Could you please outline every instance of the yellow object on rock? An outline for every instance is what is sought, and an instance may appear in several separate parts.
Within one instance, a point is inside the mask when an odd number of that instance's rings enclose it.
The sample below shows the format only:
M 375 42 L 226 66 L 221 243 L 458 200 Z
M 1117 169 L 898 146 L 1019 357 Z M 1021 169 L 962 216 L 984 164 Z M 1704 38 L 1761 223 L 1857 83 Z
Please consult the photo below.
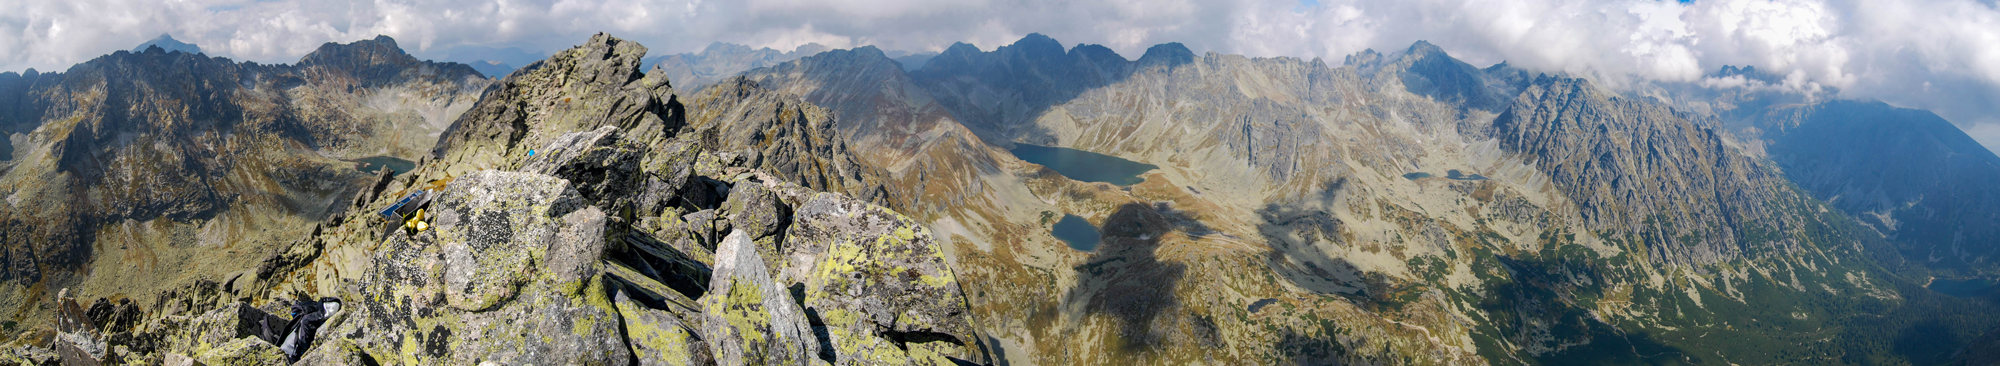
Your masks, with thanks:
M 405 221 L 404 227 L 415 232 L 420 232 L 428 229 L 428 224 L 424 222 L 425 212 L 423 209 L 419 209 L 410 216 L 410 218 Z

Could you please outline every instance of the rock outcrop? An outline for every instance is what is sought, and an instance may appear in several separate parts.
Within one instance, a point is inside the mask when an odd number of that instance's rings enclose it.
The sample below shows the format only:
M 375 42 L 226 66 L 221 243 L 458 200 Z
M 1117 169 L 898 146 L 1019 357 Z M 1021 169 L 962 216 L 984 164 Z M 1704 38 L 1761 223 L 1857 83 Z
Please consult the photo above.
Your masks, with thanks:
M 137 331 L 162 341 L 142 351 L 136 342 L 83 337 L 143 360 L 184 360 L 206 364 L 268 363 L 275 349 L 263 336 L 264 325 L 288 323 L 250 304 L 275 305 L 287 297 L 334 297 L 344 305 L 328 317 L 303 360 L 333 364 L 759 364 L 992 363 L 940 248 L 920 224 L 883 207 L 801 185 L 813 180 L 759 170 L 757 166 L 811 166 L 809 149 L 751 160 L 733 152 L 709 149 L 737 135 L 684 133 L 671 85 L 636 70 L 645 48 L 600 34 L 586 44 L 524 69 L 493 89 L 442 138 L 432 157 L 409 173 L 368 182 L 354 204 L 242 273 L 224 282 L 198 282 L 162 296 Z M 812 140 L 782 140 L 830 146 L 836 140 L 818 124 L 753 121 L 769 136 L 819 136 Z M 415 224 L 387 221 L 375 211 L 417 191 L 432 192 Z M 108 301 L 97 318 L 129 323 Z
M 821 351 L 803 310 L 778 282 L 772 280 L 764 258 L 757 254 L 758 247 L 745 232 L 738 230 L 728 235 L 717 248 L 715 272 L 709 287 L 713 293 L 702 298 L 701 303 L 704 316 L 702 332 L 714 347 L 716 359 L 721 364 L 810 365 Z

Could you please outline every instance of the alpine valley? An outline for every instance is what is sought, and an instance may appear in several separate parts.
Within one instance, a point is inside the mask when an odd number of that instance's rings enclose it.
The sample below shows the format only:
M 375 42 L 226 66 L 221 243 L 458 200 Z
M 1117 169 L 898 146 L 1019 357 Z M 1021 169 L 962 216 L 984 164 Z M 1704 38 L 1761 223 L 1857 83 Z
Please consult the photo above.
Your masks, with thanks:
M 717 43 L 701 53 L 650 57 L 642 45 L 601 34 L 505 75 L 483 75 L 468 65 L 417 60 L 387 37 L 323 46 L 291 65 L 260 65 L 158 46 L 102 56 L 59 73 L 0 73 L 0 306 L 0 365 L 99 364 L 832 364 L 1823 365 L 1994 365 L 2000 356 L 2000 157 L 1929 111 L 1766 88 L 1647 82 L 1611 88 L 1578 76 L 1464 63 L 1428 42 L 1329 61 L 1196 53 L 1177 43 L 1154 45 L 1136 58 L 1034 34 L 988 51 L 962 42 L 935 54 L 803 46 L 790 53 Z M 296 356 L 262 333 L 299 299 L 339 301 Z M 1781 81 L 1753 68 L 1726 67 L 1711 75 L 1763 86 Z

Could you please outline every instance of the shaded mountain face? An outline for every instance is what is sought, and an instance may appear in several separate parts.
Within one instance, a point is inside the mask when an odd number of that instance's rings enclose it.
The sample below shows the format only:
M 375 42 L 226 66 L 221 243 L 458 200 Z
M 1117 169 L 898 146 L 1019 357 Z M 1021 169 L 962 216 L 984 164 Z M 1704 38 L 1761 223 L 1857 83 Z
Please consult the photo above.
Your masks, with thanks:
M 989 53 L 959 44 L 908 72 L 874 49 L 835 51 L 745 73 L 747 78 L 829 109 L 865 163 L 888 170 L 897 208 L 921 218 L 950 240 L 952 264 L 1005 359 L 1021 363 L 1347 363 L 1534 364 L 1696 362 L 1779 363 L 1794 358 L 1855 357 L 1941 363 L 1995 323 L 1978 301 L 1947 297 L 1921 288 L 1928 269 L 1895 253 L 1895 246 L 1786 179 L 1791 170 L 1759 159 L 1770 145 L 1744 145 L 1722 130 L 1723 116 L 1661 103 L 1672 98 L 1622 96 L 1573 78 L 1533 75 L 1504 65 L 1476 69 L 1423 42 L 1392 55 L 1364 51 L 1336 67 L 1317 61 L 1193 53 L 1178 45 L 1160 45 L 1133 61 L 1097 46 L 1063 47 L 1045 36 L 1033 35 Z M 1131 186 L 1078 182 L 997 149 L 1017 143 L 1079 149 L 1161 167 Z M 1067 215 L 1082 217 L 1104 235 L 1094 251 L 1075 251 L 1053 236 L 1051 225 Z M 1941 353 L 1885 346 L 1918 340 L 1940 344 Z M 1891 321 L 1855 322 L 1855 308 Z M 1840 329 L 1832 339 L 1814 330 Z
M 1807 95 L 1787 90 L 1783 78 L 1748 67 L 1724 67 L 1708 79 L 1726 85 L 1712 88 L 1682 83 L 1655 83 L 1641 86 L 1634 94 L 1672 105 L 1675 112 L 1701 125 L 1728 131 L 1748 154 L 1770 160 L 1789 182 L 1796 184 L 1817 199 L 1827 202 L 1896 244 L 1906 258 L 1924 263 L 1945 278 L 1974 278 L 1996 274 L 1993 252 L 1997 247 L 1992 223 L 1998 215 L 1987 187 L 1998 180 L 1993 154 L 1956 127 L 1930 112 L 1898 108 L 1879 102 L 1824 100 L 1824 95 Z
M 1793 182 L 1899 243 L 1904 256 L 1935 268 L 1955 270 L 1962 276 L 1991 275 L 2000 269 L 2000 192 L 1993 189 L 1994 182 L 2000 182 L 2000 158 L 1948 122 L 1927 111 L 1897 108 L 1878 102 L 1833 101 L 1802 106 L 1769 109 L 1755 126 L 1770 156 Z
M 143 293 L 172 279 L 243 270 L 239 263 L 274 241 L 301 234 L 352 191 L 352 182 L 368 179 L 358 159 L 373 157 L 412 159 L 430 146 L 449 119 L 470 105 L 486 81 L 464 65 L 421 62 L 403 53 L 385 37 L 348 44 L 327 44 L 294 65 L 262 65 L 152 48 L 136 53 L 122 51 L 78 65 L 63 73 L 0 74 L 0 132 L 9 135 L 10 155 L 0 165 L 0 183 L 11 197 L 0 214 L 0 260 L 9 270 L 0 275 L 0 305 L 16 319 L 45 314 L 45 305 L 31 301 L 64 286 Z

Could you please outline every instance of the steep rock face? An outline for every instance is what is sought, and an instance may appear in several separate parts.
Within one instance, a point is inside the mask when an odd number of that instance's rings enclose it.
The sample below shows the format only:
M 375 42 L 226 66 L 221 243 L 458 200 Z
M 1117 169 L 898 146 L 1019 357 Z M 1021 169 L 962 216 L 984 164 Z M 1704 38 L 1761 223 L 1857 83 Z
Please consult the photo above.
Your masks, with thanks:
M 1493 132 L 1503 149 L 1533 156 L 1530 161 L 1549 175 L 1553 182 L 1578 204 L 1591 230 L 1632 232 L 1661 260 L 1707 264 L 1736 257 L 1747 245 L 1777 239 L 1769 236 L 1787 228 L 1775 218 L 1771 204 L 1780 198 L 1778 178 L 1760 169 L 1735 149 L 1726 145 L 1718 131 L 1681 119 L 1662 106 L 1607 95 L 1582 80 L 1543 77 L 1522 93 L 1513 106 L 1492 123 Z
M 2000 159 L 1950 123 L 1926 111 L 1895 108 L 1885 104 L 1838 101 L 1800 107 L 1770 110 L 1764 123 L 1756 124 L 1771 160 L 1777 162 L 1788 178 L 1813 194 L 1899 242 L 1907 243 L 1901 249 L 1906 256 L 1937 268 L 1989 274 L 1999 271 L 2000 239 L 2000 193 L 1991 188 L 2000 181 Z
M 618 128 L 610 126 L 603 126 L 591 131 L 565 134 L 541 149 L 541 153 L 522 164 L 521 171 L 540 173 L 589 184 L 577 187 L 581 195 L 594 204 L 616 212 L 626 207 L 618 204 L 622 198 L 639 194 L 648 178 L 640 166 L 647 149 L 625 138 Z
M 833 124 L 849 146 L 856 146 L 850 154 L 864 172 L 876 172 L 873 176 L 863 174 L 862 180 L 885 187 L 884 194 L 843 192 L 919 216 L 977 205 L 967 202 L 988 200 L 989 179 L 1002 179 L 1005 152 L 983 143 L 973 132 L 954 120 L 952 114 L 924 91 L 903 69 L 885 54 L 870 46 L 857 49 L 831 51 L 780 65 L 746 72 L 743 77 L 777 93 L 781 97 L 794 97 L 824 108 L 835 117 Z
M 460 116 L 448 133 L 441 137 L 433 151 L 434 158 L 445 163 L 457 174 L 481 169 L 510 168 L 528 156 L 531 150 L 543 147 L 564 133 L 592 130 L 602 126 L 611 126 L 624 130 L 627 137 L 639 141 L 652 141 L 663 136 L 673 136 L 685 124 L 684 109 L 663 74 L 649 77 L 637 69 L 646 50 L 644 46 L 599 34 L 582 46 L 566 50 L 550 58 L 527 66 L 497 83 L 475 108 Z
M 47 311 L 24 302 L 54 288 L 74 286 L 95 293 L 154 293 L 182 279 L 240 270 L 236 266 L 268 250 L 263 243 L 282 243 L 305 233 L 368 177 L 355 161 L 368 157 L 410 158 L 433 142 L 442 125 L 432 123 L 469 106 L 486 81 L 461 65 L 418 62 L 396 49 L 393 40 L 380 38 L 346 45 L 328 43 L 296 65 L 265 65 L 149 48 L 142 52 L 118 52 L 77 65 L 63 73 L 0 73 L 0 134 L 8 134 L 5 161 L 0 161 L 0 186 L 9 198 L 0 207 L 0 259 L 8 270 L 0 274 L 0 305 L 8 316 L 30 321 Z
M 851 149 L 848 140 L 836 127 L 836 121 L 827 110 L 794 96 L 772 91 L 749 79 L 738 76 L 709 87 L 693 97 L 691 104 L 696 112 L 689 118 L 692 134 L 713 142 L 712 148 L 719 151 L 740 151 L 748 166 L 758 168 L 813 189 L 847 193 L 870 201 L 884 202 L 890 194 L 883 186 L 883 172 L 857 162 L 866 155 Z

